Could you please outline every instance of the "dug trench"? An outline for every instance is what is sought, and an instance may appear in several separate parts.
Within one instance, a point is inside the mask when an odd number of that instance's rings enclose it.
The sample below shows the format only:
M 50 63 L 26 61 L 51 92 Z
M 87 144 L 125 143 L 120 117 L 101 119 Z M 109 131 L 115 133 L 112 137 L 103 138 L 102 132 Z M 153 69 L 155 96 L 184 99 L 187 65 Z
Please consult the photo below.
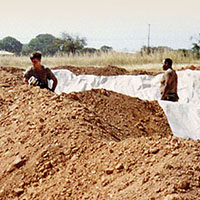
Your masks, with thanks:
M 26 85 L 23 81 L 22 70 L 2 67 L 0 71 L 0 170 L 0 199 L 4 200 L 19 199 L 29 200 L 66 199 L 139 199 L 143 200 L 150 199 L 200 199 L 200 142 L 196 141 L 174 137 L 169 126 L 165 115 L 162 109 L 156 101 L 145 101 L 103 89 L 96 89 L 75 93 L 57 95 L 49 91 Z

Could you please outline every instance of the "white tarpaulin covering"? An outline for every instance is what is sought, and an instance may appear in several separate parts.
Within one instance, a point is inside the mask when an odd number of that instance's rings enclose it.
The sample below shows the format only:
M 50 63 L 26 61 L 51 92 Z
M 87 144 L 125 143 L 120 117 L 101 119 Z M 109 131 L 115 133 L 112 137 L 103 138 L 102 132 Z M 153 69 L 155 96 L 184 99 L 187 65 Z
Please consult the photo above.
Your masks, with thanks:
M 174 103 L 174 102 L 163 101 L 159 100 L 160 98 L 160 90 L 159 92 L 160 81 L 162 74 L 156 76 L 142 75 L 136 75 L 105 76 L 85 75 L 81 75 L 77 76 L 71 72 L 67 70 L 53 70 L 58 80 L 58 84 L 55 92 L 59 94 L 63 92 L 65 93 L 76 92 L 85 90 L 89 90 L 93 88 L 102 88 L 120 93 L 134 97 L 146 100 L 158 100 L 159 104 L 163 109 L 168 119 L 171 128 L 174 135 L 178 137 L 197 139 L 200 139 L 200 71 L 194 71 L 190 70 L 182 71 L 177 72 L 178 76 L 178 94 L 180 98 L 178 102 Z

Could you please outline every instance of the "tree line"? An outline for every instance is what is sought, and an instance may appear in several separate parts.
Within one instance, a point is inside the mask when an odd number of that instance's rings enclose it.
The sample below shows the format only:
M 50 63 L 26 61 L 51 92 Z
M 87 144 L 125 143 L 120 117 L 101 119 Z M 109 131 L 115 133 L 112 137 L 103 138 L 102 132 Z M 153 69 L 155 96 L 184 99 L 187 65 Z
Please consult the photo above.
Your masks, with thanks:
M 40 34 L 35 37 L 36 38 L 31 39 L 29 43 L 27 44 L 22 44 L 21 42 L 14 38 L 10 36 L 6 37 L 1 40 L 0 41 L 0 50 L 3 50 L 14 53 L 17 55 L 29 55 L 34 51 L 41 51 L 44 55 L 48 55 L 52 56 L 58 54 L 74 54 L 72 55 L 83 53 L 88 53 L 92 54 L 93 53 L 104 52 L 113 51 L 112 47 L 105 45 L 104 45 L 99 49 L 85 47 L 87 44 L 86 40 L 87 41 L 85 37 L 75 36 L 69 34 L 65 32 L 63 32 L 60 38 L 58 38 L 50 34 Z M 191 51 L 195 57 L 199 59 L 200 57 L 200 39 L 200 35 L 199 33 L 199 37 L 194 40 L 196 41 L 192 44 L 192 48 L 188 50 L 189 49 L 179 49 L 183 54 L 184 58 L 188 56 Z M 143 46 L 140 51 L 142 56 L 144 53 L 153 54 L 158 53 L 162 53 L 167 50 L 167 51 L 171 51 L 174 50 L 168 47 L 149 47 Z
M 48 55 L 52 56 L 56 54 L 68 54 L 89 53 L 93 53 L 102 51 L 104 52 L 111 51 L 112 49 L 113 48 L 106 45 L 103 45 L 100 49 L 90 48 L 85 48 L 86 44 L 87 46 L 86 38 L 78 36 L 74 36 L 67 33 L 63 32 L 60 38 L 58 38 L 50 34 L 40 34 L 35 37 L 35 38 L 31 39 L 29 43 L 27 44 L 23 44 L 18 40 L 10 36 L 6 37 L 1 40 L 0 41 L 0 50 L 3 50 L 14 53 L 17 55 L 29 55 L 34 51 L 41 51 L 44 55 Z

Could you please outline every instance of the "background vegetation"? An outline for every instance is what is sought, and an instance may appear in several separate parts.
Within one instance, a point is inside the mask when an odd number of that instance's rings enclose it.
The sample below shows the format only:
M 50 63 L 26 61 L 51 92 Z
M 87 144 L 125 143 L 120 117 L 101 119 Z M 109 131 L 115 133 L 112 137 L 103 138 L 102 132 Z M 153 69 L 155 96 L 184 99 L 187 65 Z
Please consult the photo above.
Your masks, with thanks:
M 171 57 L 174 62 L 173 67 L 176 69 L 187 66 L 193 65 L 200 66 L 200 60 L 193 58 L 193 54 L 191 52 L 186 58 L 181 51 L 166 51 L 163 53 L 156 53 L 148 55 L 145 52 L 141 57 L 141 52 L 133 53 L 123 53 L 111 51 L 107 53 L 102 52 L 90 54 L 91 53 L 73 55 L 73 54 L 58 56 L 60 55 L 48 56 L 44 56 L 42 59 L 42 63 L 46 66 L 51 67 L 60 66 L 64 66 L 68 65 L 84 67 L 85 66 L 91 66 L 100 67 L 104 66 L 113 65 L 125 68 L 129 70 L 140 69 L 150 71 L 162 71 L 162 60 L 167 57 Z M 13 66 L 15 67 L 26 68 L 32 65 L 30 61 L 29 56 L 14 56 L 10 57 L 6 56 L 7 57 L 0 57 L 1 66 Z
M 0 64 L 3 66 L 13 66 L 25 68 L 31 65 L 29 57 L 30 53 L 38 50 L 42 52 L 43 56 L 42 63 L 50 67 L 59 66 L 69 65 L 82 66 L 104 66 L 111 65 L 122 66 L 131 69 L 142 68 L 148 70 L 152 70 L 161 66 L 162 60 L 167 57 L 173 58 L 175 68 L 179 68 L 186 65 L 200 65 L 200 33 L 195 39 L 193 43 L 191 49 L 182 49 L 174 50 L 168 47 L 161 46 L 157 47 L 142 47 L 141 50 L 135 53 L 129 53 L 117 52 L 113 50 L 111 46 L 104 45 L 99 49 L 85 47 L 87 46 L 86 38 L 75 35 L 71 35 L 65 32 L 64 31 L 59 39 L 50 34 L 39 34 L 34 38 L 30 40 L 29 44 L 23 44 L 19 41 L 12 37 L 7 37 L 0 40 L 0 50 L 3 50 L 15 53 L 15 56 L 9 57 L 4 57 L 0 56 Z

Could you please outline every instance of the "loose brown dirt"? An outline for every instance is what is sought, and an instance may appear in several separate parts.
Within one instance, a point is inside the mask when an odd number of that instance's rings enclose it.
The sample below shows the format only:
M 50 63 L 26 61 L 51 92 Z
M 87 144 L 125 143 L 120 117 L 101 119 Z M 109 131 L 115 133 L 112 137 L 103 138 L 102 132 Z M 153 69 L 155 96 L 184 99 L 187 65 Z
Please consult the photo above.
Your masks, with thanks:
M 23 81 L 22 70 L 11 68 L 0 68 L 0 176 L 0 199 L 5 200 L 17 199 L 28 200 L 66 200 L 70 199 L 129 200 L 155 200 L 159 199 L 166 200 L 189 200 L 200 199 L 200 142 L 178 138 L 173 136 L 163 111 L 156 101 L 145 101 L 102 89 L 67 94 L 57 95 L 49 91 L 26 85 Z M 112 74 L 117 75 L 119 69 L 115 68 Z M 90 68 L 88 73 L 92 73 Z
M 105 67 L 84 67 L 66 66 L 59 66 L 51 68 L 53 69 L 66 69 L 71 71 L 75 74 L 77 75 L 84 74 L 91 74 L 99 76 L 103 75 L 104 76 L 108 76 L 125 75 L 140 75 L 144 74 L 151 75 L 155 75 L 159 73 L 155 72 L 150 72 L 143 70 L 135 70 L 129 71 L 124 68 L 120 68 L 116 66 L 109 65 Z
M 200 66 L 196 66 L 192 65 L 191 66 L 183 67 L 179 70 L 188 70 L 186 69 L 195 70 L 200 70 Z

